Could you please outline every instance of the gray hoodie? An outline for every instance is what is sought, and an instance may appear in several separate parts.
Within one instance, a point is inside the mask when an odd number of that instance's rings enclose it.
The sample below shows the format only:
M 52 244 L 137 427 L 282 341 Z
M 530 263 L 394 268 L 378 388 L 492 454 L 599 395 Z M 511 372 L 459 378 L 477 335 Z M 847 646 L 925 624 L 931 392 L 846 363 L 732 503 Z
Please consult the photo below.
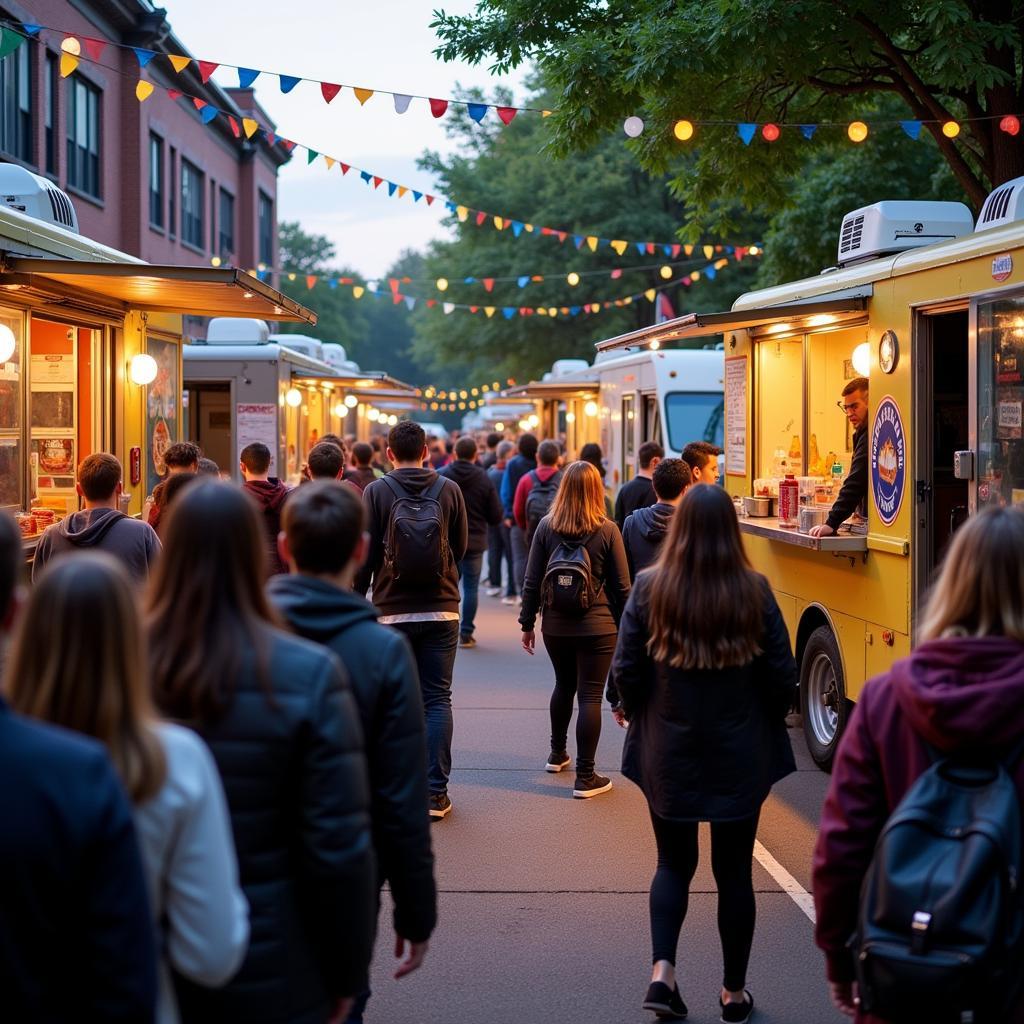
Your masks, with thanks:
M 142 521 L 133 519 L 116 510 L 108 508 L 94 508 L 73 513 L 61 521 L 47 528 L 38 542 L 32 568 L 32 580 L 36 580 L 47 563 L 56 556 L 77 550 L 92 550 L 105 552 L 121 562 L 133 580 L 144 584 L 161 549 L 161 543 L 152 527 Z

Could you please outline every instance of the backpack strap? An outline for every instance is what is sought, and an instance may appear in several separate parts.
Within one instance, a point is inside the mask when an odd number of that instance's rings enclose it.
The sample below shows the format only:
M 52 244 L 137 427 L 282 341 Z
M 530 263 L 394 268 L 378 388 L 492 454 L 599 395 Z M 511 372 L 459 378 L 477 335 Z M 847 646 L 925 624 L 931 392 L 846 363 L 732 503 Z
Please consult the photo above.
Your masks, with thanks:
M 396 499 L 410 496 L 409 492 L 400 482 L 393 478 L 393 474 L 385 474 L 383 479 L 393 493 Z
M 435 480 L 427 490 L 423 493 L 423 497 L 438 501 L 443 490 L 444 486 L 445 477 L 440 474 L 438 474 Z

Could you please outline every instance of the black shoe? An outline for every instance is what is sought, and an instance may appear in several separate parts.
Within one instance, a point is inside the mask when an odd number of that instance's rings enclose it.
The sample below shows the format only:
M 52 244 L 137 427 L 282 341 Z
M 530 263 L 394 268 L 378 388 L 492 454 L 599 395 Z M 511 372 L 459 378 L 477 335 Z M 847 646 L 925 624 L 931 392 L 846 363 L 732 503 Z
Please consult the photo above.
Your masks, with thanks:
M 612 788 L 612 780 L 595 773 L 586 777 L 577 776 L 573 792 L 574 798 L 590 798 L 605 793 Z
M 719 1000 L 722 1011 L 720 1019 L 725 1024 L 744 1024 L 751 1019 L 754 1007 L 753 997 L 748 990 L 744 990 L 745 1001 L 737 1003 L 733 1002 L 723 1003 L 720 996 Z
M 451 800 L 446 793 L 432 793 L 429 799 L 429 815 L 432 820 L 439 820 L 444 818 L 452 811 L 453 807 Z
M 459 642 L 459 646 L 465 648 L 471 648 L 476 646 L 477 642 L 471 634 L 464 634 L 460 636 Z
M 571 762 L 569 755 L 563 751 L 552 750 L 549 754 L 546 765 L 546 771 L 553 773 L 557 773 L 568 767 Z
M 641 1008 L 654 1012 L 659 1020 L 681 1020 L 687 1018 L 688 1008 L 681 998 L 677 985 L 672 989 L 662 982 L 651 982 Z

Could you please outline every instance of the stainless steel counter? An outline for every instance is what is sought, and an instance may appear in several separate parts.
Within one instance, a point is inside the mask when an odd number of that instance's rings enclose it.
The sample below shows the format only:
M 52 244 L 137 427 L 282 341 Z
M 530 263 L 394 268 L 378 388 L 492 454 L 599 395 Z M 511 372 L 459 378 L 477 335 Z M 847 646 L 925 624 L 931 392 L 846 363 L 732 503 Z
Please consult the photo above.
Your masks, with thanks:
M 770 517 L 739 517 L 740 532 L 774 541 L 817 551 L 849 553 L 867 552 L 867 537 L 842 533 L 819 538 L 800 533 L 796 530 L 780 527 L 778 518 Z

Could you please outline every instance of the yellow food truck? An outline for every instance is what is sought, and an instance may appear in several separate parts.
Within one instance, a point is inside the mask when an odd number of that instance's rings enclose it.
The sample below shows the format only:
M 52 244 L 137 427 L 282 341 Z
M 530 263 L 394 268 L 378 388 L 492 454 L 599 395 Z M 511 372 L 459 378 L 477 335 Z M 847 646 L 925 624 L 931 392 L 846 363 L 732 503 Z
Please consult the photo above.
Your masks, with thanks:
M 967 207 L 951 203 L 883 202 L 847 214 L 840 229 L 837 265 L 811 278 L 743 295 L 728 312 L 690 315 L 598 344 L 599 351 L 665 344 L 717 333 L 724 339 L 725 368 L 724 483 L 735 499 L 747 550 L 756 568 L 769 578 L 784 613 L 800 669 L 801 708 L 807 745 L 818 766 L 829 768 L 839 737 L 863 683 L 910 650 L 917 618 L 932 574 L 952 533 L 964 518 L 989 504 L 1024 503 L 1024 177 L 1002 185 L 985 202 L 976 225 Z M 844 386 L 861 375 L 870 381 L 866 435 L 868 467 L 864 518 L 853 516 L 832 536 L 813 536 L 850 467 L 854 442 L 841 397 Z M 779 521 L 776 494 L 786 473 L 796 477 L 801 502 L 796 524 Z

